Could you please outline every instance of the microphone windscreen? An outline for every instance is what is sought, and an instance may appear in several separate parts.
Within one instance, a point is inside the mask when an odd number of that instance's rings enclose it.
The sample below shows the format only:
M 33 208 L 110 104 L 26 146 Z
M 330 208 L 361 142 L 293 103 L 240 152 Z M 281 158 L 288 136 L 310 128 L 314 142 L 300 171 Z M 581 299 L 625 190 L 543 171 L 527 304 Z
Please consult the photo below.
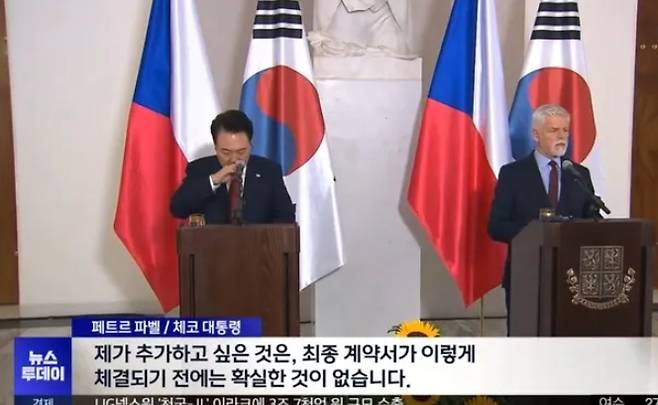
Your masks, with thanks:
M 582 178 L 581 174 L 576 168 L 572 161 L 565 159 L 562 163 L 562 169 L 567 171 L 573 175 L 575 177 L 580 179 Z

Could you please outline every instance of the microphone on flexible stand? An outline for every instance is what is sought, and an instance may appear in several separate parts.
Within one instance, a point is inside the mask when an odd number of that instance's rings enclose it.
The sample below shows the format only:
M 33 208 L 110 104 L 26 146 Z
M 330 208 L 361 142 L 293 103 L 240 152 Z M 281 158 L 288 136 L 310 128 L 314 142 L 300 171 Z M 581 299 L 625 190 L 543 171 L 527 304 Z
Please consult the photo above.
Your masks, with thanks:
M 601 210 L 607 214 L 612 213 L 602 200 L 592 192 L 592 191 L 584 182 L 581 174 L 570 160 L 564 160 L 562 163 L 562 169 L 572 175 L 575 181 L 579 186 L 586 194 L 596 208 Z

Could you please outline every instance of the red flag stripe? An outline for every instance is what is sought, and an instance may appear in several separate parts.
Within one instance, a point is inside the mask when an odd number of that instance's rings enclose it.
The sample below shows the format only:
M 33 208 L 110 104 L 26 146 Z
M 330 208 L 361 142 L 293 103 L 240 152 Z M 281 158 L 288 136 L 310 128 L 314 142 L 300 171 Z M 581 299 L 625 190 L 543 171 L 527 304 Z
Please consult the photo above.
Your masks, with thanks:
M 438 253 L 459 287 L 465 306 L 469 305 L 488 291 L 500 284 L 506 255 L 506 246 L 489 239 L 486 225 L 496 183 L 496 179 L 487 159 L 483 139 L 476 129 L 471 116 L 428 98 L 424 113 L 408 195 L 410 205 Z
M 135 260 L 158 298 L 164 311 L 168 312 L 178 305 L 178 262 L 176 244 L 176 229 L 180 222 L 169 213 L 169 200 L 184 176 L 186 161 L 175 140 L 169 118 L 134 103 L 130 111 L 124 156 L 123 169 L 114 226 L 116 232 Z

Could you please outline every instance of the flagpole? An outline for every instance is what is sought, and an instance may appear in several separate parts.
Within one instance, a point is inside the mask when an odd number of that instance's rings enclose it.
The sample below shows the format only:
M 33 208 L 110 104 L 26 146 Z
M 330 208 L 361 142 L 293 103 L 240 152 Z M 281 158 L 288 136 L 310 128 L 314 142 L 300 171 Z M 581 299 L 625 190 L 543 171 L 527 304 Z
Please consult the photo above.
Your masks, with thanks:
M 482 296 L 480 300 L 480 337 L 485 336 L 484 319 L 484 296 Z

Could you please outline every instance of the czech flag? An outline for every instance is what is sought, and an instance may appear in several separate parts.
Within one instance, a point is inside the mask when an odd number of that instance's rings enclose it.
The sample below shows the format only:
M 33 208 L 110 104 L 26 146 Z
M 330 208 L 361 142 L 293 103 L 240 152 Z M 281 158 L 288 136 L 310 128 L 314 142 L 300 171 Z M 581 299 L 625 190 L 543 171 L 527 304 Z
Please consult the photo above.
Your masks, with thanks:
M 488 216 L 500 167 L 511 161 L 511 151 L 509 142 L 504 84 L 494 0 L 455 0 L 433 77 L 422 121 L 408 193 L 409 204 L 428 235 L 434 247 L 459 288 L 466 307 L 500 284 L 507 252 L 505 245 L 491 240 L 487 231 Z
M 284 174 L 284 181 L 295 205 L 300 230 L 300 289 L 305 287 L 344 265 L 342 239 L 335 194 L 334 175 L 331 164 L 320 101 L 314 82 L 308 44 L 303 26 L 301 9 L 298 1 L 287 0 L 283 1 L 258 1 L 256 13 L 244 76 L 240 107 L 254 123 L 253 154 L 265 157 L 279 163 Z
M 176 229 L 179 223 L 169 212 L 170 198 L 182 180 L 187 162 L 205 156 L 215 154 L 209 129 L 210 122 L 220 112 L 193 1 L 181 0 L 153 0 L 146 35 L 134 96 L 129 115 L 119 196 L 114 225 L 115 231 L 142 271 L 166 313 L 178 305 L 178 264 L 176 240 Z

